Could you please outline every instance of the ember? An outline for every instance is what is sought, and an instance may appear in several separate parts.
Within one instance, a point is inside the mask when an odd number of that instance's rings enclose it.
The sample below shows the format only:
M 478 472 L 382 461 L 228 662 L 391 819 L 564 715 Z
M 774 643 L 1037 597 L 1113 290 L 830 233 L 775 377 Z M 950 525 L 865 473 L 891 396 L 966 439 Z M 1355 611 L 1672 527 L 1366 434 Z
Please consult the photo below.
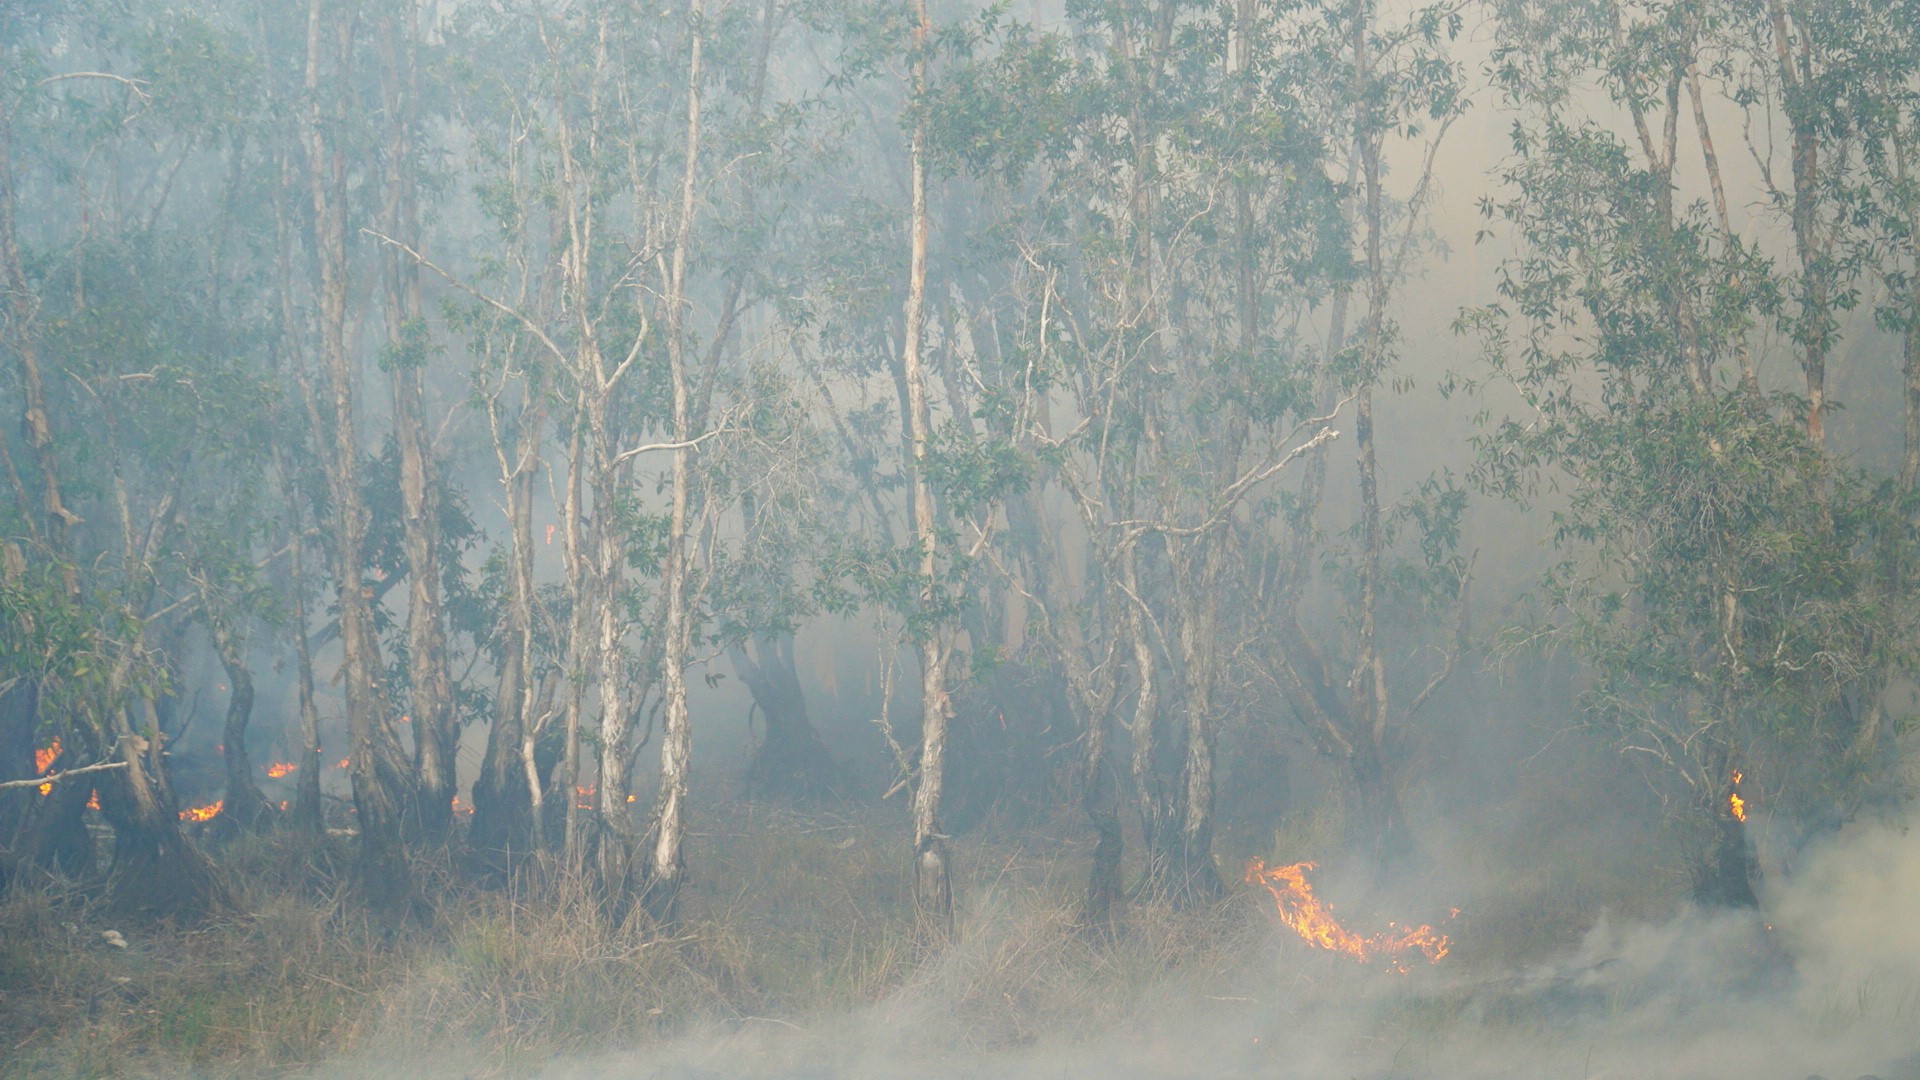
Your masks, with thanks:
M 1331 907 L 1316 897 L 1304 874 L 1316 865 L 1310 861 L 1269 869 L 1257 858 L 1248 864 L 1245 881 L 1262 885 L 1274 896 L 1281 920 L 1301 938 L 1316 947 L 1345 954 L 1363 963 L 1383 958 L 1394 970 L 1405 972 L 1405 954 L 1416 951 L 1435 963 L 1450 952 L 1450 939 L 1426 924 L 1402 932 L 1389 924 L 1389 930 L 1368 936 L 1351 933 L 1335 920 Z

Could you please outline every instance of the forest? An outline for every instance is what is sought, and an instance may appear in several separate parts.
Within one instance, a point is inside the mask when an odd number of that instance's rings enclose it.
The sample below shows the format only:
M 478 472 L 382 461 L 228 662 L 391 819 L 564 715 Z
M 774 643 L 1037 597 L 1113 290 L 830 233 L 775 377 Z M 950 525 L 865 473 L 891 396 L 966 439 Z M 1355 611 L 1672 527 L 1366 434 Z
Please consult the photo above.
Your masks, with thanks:
M 1849 0 L 0 0 L 0 1076 L 1317 1077 L 1920 1077 L 1920 833 L 1908 834 L 1920 689 L 1920 1 Z

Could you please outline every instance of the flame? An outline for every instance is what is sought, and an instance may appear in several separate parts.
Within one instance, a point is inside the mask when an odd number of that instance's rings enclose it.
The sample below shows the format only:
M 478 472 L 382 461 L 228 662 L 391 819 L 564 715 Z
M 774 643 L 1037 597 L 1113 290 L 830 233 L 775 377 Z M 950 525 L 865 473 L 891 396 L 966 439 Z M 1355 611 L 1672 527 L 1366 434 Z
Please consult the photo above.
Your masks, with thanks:
M 472 814 L 474 811 L 472 806 L 465 804 L 457 795 L 452 798 L 451 809 L 454 814 Z
M 334 766 L 338 769 L 345 770 L 350 768 L 350 758 L 343 758 Z
M 1406 971 L 1403 954 L 1416 950 L 1431 962 L 1437 962 L 1450 952 L 1450 938 L 1426 924 L 1407 930 L 1390 929 L 1367 937 L 1347 931 L 1335 920 L 1331 907 L 1315 896 L 1305 874 L 1317 864 L 1305 862 L 1269 869 L 1257 858 L 1247 865 L 1245 881 L 1264 886 L 1274 896 L 1281 921 L 1311 945 L 1345 954 L 1362 963 L 1384 958 L 1395 971 Z
M 90 798 L 85 808 L 97 811 L 101 809 L 99 799 L 99 795 L 97 789 L 90 793 Z
M 185 809 L 179 812 L 179 820 L 191 822 L 205 822 L 219 814 L 223 807 L 225 800 L 216 800 L 215 802 L 202 806 Z
M 56 735 L 47 747 L 35 750 L 35 775 L 44 775 L 50 768 L 62 751 L 62 742 Z
M 266 775 L 271 779 L 279 779 L 285 777 L 298 770 L 298 765 L 290 762 L 275 762 L 268 765 Z
M 56 735 L 47 747 L 35 750 L 35 776 L 45 775 L 59 757 L 62 751 L 61 740 Z M 45 796 L 50 794 L 54 785 L 50 783 L 44 783 L 38 786 L 39 795 Z
M 1743 773 L 1736 768 L 1732 774 L 1732 782 L 1736 790 L 1732 791 L 1729 796 L 1729 809 L 1736 821 L 1743 823 L 1747 822 L 1746 800 L 1738 793 L 1737 788 L 1743 779 Z

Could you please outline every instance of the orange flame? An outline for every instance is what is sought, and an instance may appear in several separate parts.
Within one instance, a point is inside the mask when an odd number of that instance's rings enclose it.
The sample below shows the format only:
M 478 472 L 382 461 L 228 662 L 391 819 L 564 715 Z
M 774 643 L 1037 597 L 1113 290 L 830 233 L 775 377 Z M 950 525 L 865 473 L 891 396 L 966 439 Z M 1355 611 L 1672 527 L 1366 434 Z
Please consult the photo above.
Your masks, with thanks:
M 457 795 L 453 797 L 451 804 L 451 811 L 456 814 L 471 814 L 474 812 L 472 806 L 465 804 Z
M 1431 962 L 1437 962 L 1450 952 L 1450 938 L 1426 924 L 1407 930 L 1390 929 L 1367 937 L 1345 930 L 1334 918 L 1331 907 L 1315 896 L 1305 874 L 1317 865 L 1309 861 L 1269 869 L 1257 858 L 1247 865 L 1245 881 L 1263 886 L 1274 896 L 1281 921 L 1312 946 L 1345 954 L 1362 963 L 1384 958 L 1395 971 L 1406 971 L 1403 954 L 1416 950 Z
M 286 762 L 275 762 L 268 765 L 266 775 L 271 779 L 278 779 L 283 778 L 298 770 L 298 764 Z
M 99 799 L 98 791 L 95 790 L 90 793 L 90 797 L 85 809 L 88 809 L 97 811 L 101 809 Z
M 202 806 L 185 809 L 179 812 L 180 820 L 190 822 L 205 822 L 218 815 L 223 807 L 225 800 L 218 800 L 212 803 Z
M 1743 823 L 1747 822 L 1746 800 L 1738 793 L 1737 788 L 1743 779 L 1742 771 L 1735 769 L 1732 774 L 1732 782 L 1736 790 L 1729 794 L 1729 809 L 1733 816 L 1738 822 Z
M 63 751 L 60 739 L 56 736 L 47 747 L 35 750 L 35 776 L 45 775 Z M 45 796 L 51 793 L 53 785 L 49 782 L 38 786 L 39 795 Z
M 343 758 L 336 764 L 335 768 L 344 770 L 350 768 L 350 758 Z

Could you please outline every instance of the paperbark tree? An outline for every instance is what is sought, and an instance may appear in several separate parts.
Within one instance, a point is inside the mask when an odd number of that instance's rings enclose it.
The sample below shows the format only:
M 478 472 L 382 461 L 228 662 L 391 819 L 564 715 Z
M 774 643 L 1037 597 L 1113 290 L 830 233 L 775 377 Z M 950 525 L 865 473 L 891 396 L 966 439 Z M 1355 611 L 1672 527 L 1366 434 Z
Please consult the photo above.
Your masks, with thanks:
M 939 821 L 951 707 L 947 670 L 952 634 L 942 623 L 941 549 L 934 497 L 928 473 L 932 427 L 925 356 L 929 222 L 928 205 L 928 123 L 925 110 L 933 26 L 926 0 L 915 0 L 911 50 L 909 110 L 913 110 L 910 147 L 909 258 L 901 359 L 906 402 L 901 424 L 912 464 L 911 533 L 917 553 L 921 624 L 916 635 L 921 677 L 921 741 L 913 791 L 911 860 L 915 908 L 926 926 L 944 934 L 952 925 L 951 852 Z
M 355 393 L 357 362 L 349 339 L 348 154 L 339 134 L 341 85 L 351 70 L 358 28 L 356 12 L 336 9 L 325 0 L 310 0 L 307 11 L 305 141 L 307 185 L 312 207 L 312 257 L 318 268 L 316 296 L 328 439 L 321 454 L 327 478 L 331 517 L 331 548 L 350 736 L 350 756 L 362 886 L 375 907 L 397 911 L 409 900 L 412 889 L 401 837 L 402 818 L 411 797 L 411 770 L 394 723 L 383 681 L 380 643 L 373 624 L 371 591 L 364 581 L 368 512 L 362 487 Z
M 391 391 L 394 439 L 398 451 L 403 530 L 409 585 L 407 636 L 408 696 L 414 741 L 414 802 L 408 812 L 419 829 L 430 838 L 444 836 L 455 791 L 458 734 L 442 593 L 440 480 L 425 409 L 423 374 L 431 353 L 420 267 L 398 247 L 382 248 L 386 345 L 382 358 Z M 414 0 L 384 0 L 374 21 L 380 58 L 381 95 L 387 122 L 383 226 L 387 234 L 414 250 L 420 249 L 418 112 L 421 93 L 417 54 L 420 40 L 419 9 Z

